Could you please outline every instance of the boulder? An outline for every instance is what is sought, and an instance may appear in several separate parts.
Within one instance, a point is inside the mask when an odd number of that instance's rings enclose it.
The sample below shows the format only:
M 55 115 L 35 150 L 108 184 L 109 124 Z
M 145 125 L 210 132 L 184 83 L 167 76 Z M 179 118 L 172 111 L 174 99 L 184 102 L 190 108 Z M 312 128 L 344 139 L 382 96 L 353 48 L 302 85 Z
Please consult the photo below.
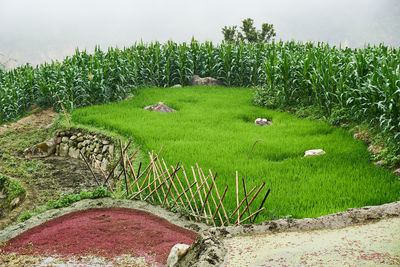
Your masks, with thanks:
M 10 208 L 13 209 L 19 205 L 21 201 L 20 197 L 17 197 L 13 199 L 10 204 Z
M 171 87 L 172 88 L 179 88 L 183 86 L 180 84 L 176 84 Z
M 154 105 L 152 105 L 144 107 L 144 109 L 151 111 L 159 112 L 164 113 L 174 112 L 175 110 L 167 106 L 162 102 L 158 102 L 158 104 Z
M 222 240 L 209 232 L 202 232 L 197 238 L 184 256 L 178 261 L 177 266 L 189 266 L 193 267 L 214 266 L 222 266 L 227 250 Z
M 361 140 L 367 144 L 371 143 L 371 136 L 368 131 L 362 130 L 360 130 L 353 135 L 353 136 L 356 140 L 357 139 Z
M 70 147 L 68 152 L 68 156 L 72 158 L 78 159 L 80 156 L 79 150 L 73 147 Z
M 197 75 L 193 75 L 189 82 L 189 84 L 190 86 L 199 85 L 219 86 L 224 86 L 226 85 L 222 82 L 216 79 L 211 77 L 207 77 L 201 78 L 201 77 Z
M 106 171 L 108 167 L 109 163 L 109 161 L 105 158 L 103 158 L 103 159 L 100 166 L 103 171 Z
M 385 162 L 382 160 L 378 160 L 380 161 L 374 162 L 374 165 L 379 167 L 383 166 Z
M 394 174 L 400 176 L 400 168 L 398 168 L 394 170 Z
M 377 145 L 370 145 L 368 148 L 368 149 L 371 154 L 378 154 L 383 148 L 383 146 Z
M 186 254 L 190 246 L 186 244 L 177 244 L 173 246 L 168 257 L 166 266 L 168 267 L 172 267 L 177 266 L 178 261 Z
M 64 157 L 66 157 L 68 154 L 69 147 L 68 144 L 62 143 L 61 142 L 59 152 L 59 156 Z
M 257 118 L 254 122 L 255 125 L 259 125 L 261 126 L 268 125 L 272 125 L 272 122 L 267 120 L 268 119 L 262 118 Z
M 314 150 L 309 150 L 305 151 L 304 157 L 311 156 L 322 155 L 327 153 L 321 149 L 312 149 Z
M 46 157 L 51 155 L 55 153 L 56 152 L 57 140 L 54 139 L 56 138 L 51 138 L 50 140 L 43 142 L 37 144 L 24 150 L 24 153 L 25 157 Z

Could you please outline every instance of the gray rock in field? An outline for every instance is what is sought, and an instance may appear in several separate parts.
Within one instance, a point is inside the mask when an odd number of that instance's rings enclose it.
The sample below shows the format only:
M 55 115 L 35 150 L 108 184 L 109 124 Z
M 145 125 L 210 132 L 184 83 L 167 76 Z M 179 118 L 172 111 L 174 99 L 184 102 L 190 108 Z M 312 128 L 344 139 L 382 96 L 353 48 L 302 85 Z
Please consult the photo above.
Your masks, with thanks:
M 226 85 L 222 82 L 216 79 L 211 77 L 207 77 L 201 78 L 201 77 L 197 75 L 193 75 L 188 84 L 191 86 L 198 85 L 202 85 L 219 86 L 224 86 Z
M 380 167 L 384 165 L 384 161 L 382 160 L 378 160 L 380 161 L 374 162 L 374 165 Z
M 107 170 L 109 163 L 109 161 L 105 158 L 104 157 L 101 163 L 101 170 L 102 168 L 105 172 Z
M 178 261 L 186 254 L 190 246 L 186 244 L 177 244 L 173 246 L 168 257 L 166 266 L 168 267 L 172 267 L 177 266 Z
M 154 105 L 152 105 L 144 107 L 144 109 L 151 111 L 159 112 L 164 113 L 174 112 L 175 110 L 167 106 L 162 102 L 158 102 L 158 104 Z
M 13 209 L 19 205 L 21 201 L 20 197 L 19 196 L 15 198 L 11 201 L 10 206 L 10 208 Z
M 171 87 L 172 88 L 179 88 L 183 86 L 180 84 L 176 84 Z
M 62 143 L 60 145 L 59 156 L 64 157 L 66 157 L 68 154 L 69 147 L 68 144 Z
M 327 153 L 321 149 L 312 149 L 314 150 L 309 150 L 305 151 L 304 157 L 311 156 L 322 155 Z
M 394 174 L 398 175 L 399 177 L 400 175 L 400 168 L 394 170 Z
M 75 148 L 71 147 L 70 147 L 68 152 L 68 156 L 72 158 L 78 159 L 80 155 L 79 150 Z
M 267 120 L 268 119 L 262 118 L 257 118 L 254 122 L 255 125 L 259 125 L 261 126 L 268 125 L 272 125 L 272 122 Z
M 212 234 L 208 232 L 202 232 L 197 238 L 184 256 L 178 261 L 177 266 L 189 266 L 193 267 L 214 266 L 222 266 L 227 250 L 222 240 L 218 238 Z
M 368 147 L 368 151 L 372 154 L 379 154 L 379 153 L 383 148 L 383 146 L 377 145 L 371 145 Z
M 51 155 L 55 153 L 56 151 L 57 142 L 55 138 L 51 138 L 50 140 L 43 142 L 37 144 L 24 150 L 24 153 L 25 157 L 46 157 Z

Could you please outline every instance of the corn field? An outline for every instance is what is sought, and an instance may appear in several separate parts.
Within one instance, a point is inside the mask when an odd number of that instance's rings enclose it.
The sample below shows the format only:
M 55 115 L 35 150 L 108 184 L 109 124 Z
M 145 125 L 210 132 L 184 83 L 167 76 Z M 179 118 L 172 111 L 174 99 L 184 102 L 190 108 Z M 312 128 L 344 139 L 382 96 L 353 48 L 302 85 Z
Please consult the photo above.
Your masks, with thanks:
M 367 121 L 384 134 L 390 144 L 400 144 L 400 49 L 383 46 L 367 46 L 362 49 L 337 48 L 321 43 L 278 42 L 251 44 L 226 44 L 214 45 L 210 42 L 200 43 L 194 40 L 189 43 L 178 44 L 171 41 L 163 44 L 157 42 L 148 44 L 139 43 L 124 49 L 113 48 L 103 51 L 97 47 L 93 54 L 77 50 L 75 54 L 60 62 L 47 63 L 34 67 L 28 64 L 9 71 L 0 70 L 0 121 L 6 122 L 15 119 L 26 111 L 29 106 L 36 104 L 44 107 L 51 106 L 59 110 L 58 95 L 69 112 L 78 107 L 115 101 L 123 99 L 136 88 L 153 86 L 168 87 L 177 84 L 186 85 L 193 74 L 217 78 L 229 86 L 258 87 L 254 102 L 260 105 L 268 105 L 271 101 L 282 106 L 302 106 L 315 105 L 322 109 L 327 118 L 337 110 L 345 110 L 357 121 Z

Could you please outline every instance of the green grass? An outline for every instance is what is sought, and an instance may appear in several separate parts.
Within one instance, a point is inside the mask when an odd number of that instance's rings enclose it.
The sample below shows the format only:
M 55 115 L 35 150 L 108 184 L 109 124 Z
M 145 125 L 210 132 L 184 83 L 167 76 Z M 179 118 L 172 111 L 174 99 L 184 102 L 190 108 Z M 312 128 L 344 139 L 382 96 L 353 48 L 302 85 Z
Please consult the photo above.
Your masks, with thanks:
M 236 203 L 235 196 L 235 170 L 239 171 L 240 177 L 246 177 L 248 189 L 265 182 L 271 193 L 266 203 L 266 211 L 259 216 L 258 221 L 288 216 L 294 218 L 313 217 L 367 205 L 375 205 L 400 200 L 400 180 L 389 171 L 373 165 L 365 145 L 360 141 L 354 140 L 350 134 L 342 129 L 332 127 L 323 122 L 296 118 L 290 114 L 252 106 L 253 90 L 243 88 L 194 87 L 156 89 L 140 89 L 134 97 L 126 101 L 78 109 L 71 115 L 74 122 L 108 129 L 126 137 L 130 137 L 146 151 L 159 150 L 161 146 L 165 145 L 162 155 L 170 165 L 179 161 L 188 169 L 197 162 L 204 169 L 210 169 L 218 174 L 217 182 L 221 191 L 226 183 L 230 186 L 226 198 L 228 210 L 233 211 Z M 143 106 L 154 104 L 161 101 L 178 111 L 166 114 L 144 111 Z M 273 120 L 273 125 L 266 127 L 255 126 L 253 122 L 259 116 Z M 309 149 L 325 149 L 326 155 L 304 158 L 304 152 Z M 256 144 L 249 161 L 247 156 L 252 145 L 258 138 L 264 141 Z

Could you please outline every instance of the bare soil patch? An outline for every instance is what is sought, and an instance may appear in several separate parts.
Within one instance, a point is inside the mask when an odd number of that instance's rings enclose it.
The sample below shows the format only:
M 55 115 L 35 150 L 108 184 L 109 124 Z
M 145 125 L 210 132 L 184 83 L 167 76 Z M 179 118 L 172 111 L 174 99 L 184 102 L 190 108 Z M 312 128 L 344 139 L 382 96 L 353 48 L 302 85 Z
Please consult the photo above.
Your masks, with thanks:
M 40 127 L 44 127 L 51 123 L 56 118 L 58 114 L 52 109 L 47 109 L 30 115 L 19 120 L 9 125 L 4 125 L 0 126 L 0 133 L 7 130 L 12 129 L 16 129 L 23 125 L 30 124 L 33 126 Z
M 90 172 L 83 161 L 60 157 L 34 158 L 25 158 L 23 153 L 24 149 L 38 143 L 49 139 L 53 134 L 48 126 L 53 123 L 58 114 L 51 109 L 47 109 L 28 116 L 20 120 L 9 125 L 4 125 L 0 126 L 0 173 L 9 177 L 17 179 L 25 188 L 27 197 L 15 208 L 11 210 L 2 210 L 0 218 L 0 230 L 11 224 L 15 223 L 20 215 L 25 211 L 29 210 L 31 211 L 52 199 L 58 199 L 61 194 L 65 194 L 78 193 L 82 190 L 91 190 L 95 188 L 96 184 Z M 95 172 L 99 178 L 102 174 L 99 172 Z
M 53 255 L 70 256 L 94 255 L 107 258 L 111 258 L 129 253 L 133 257 L 144 257 L 149 264 L 165 264 L 171 248 L 177 243 L 192 244 L 197 237 L 197 233 L 172 224 L 162 218 L 141 210 L 122 208 L 96 208 L 70 213 L 56 218 L 30 229 L 8 241 L 2 249 L 2 254 L 18 253 L 24 255 L 32 255 L 39 254 L 43 257 Z

